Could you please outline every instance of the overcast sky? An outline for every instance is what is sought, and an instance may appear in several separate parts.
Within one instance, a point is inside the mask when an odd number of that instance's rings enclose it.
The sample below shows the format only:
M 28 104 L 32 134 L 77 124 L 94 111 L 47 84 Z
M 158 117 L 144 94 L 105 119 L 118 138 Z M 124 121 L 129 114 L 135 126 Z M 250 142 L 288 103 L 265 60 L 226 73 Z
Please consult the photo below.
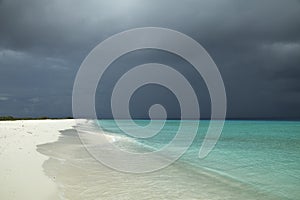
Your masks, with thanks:
M 42 116 L 58 117 L 71 116 L 72 92 L 73 83 L 81 62 L 96 45 L 113 34 L 132 28 L 151 26 L 170 28 L 186 34 L 201 43 L 214 60 L 222 75 L 226 89 L 228 101 L 228 109 L 227 116 L 233 118 L 300 118 L 300 0 L 253 0 L 249 1 L 231 0 L 163 0 L 89 0 L 0 0 L 0 115 L 25 116 L 37 117 Z M 108 77 L 103 82 L 104 88 L 98 90 L 97 97 L 97 109 L 102 116 L 110 116 L 109 103 L 109 89 L 120 74 L 120 66 L 127 70 L 134 65 L 150 62 L 159 62 L 172 65 L 178 70 L 187 69 L 184 73 L 191 78 L 191 82 L 199 86 L 196 91 L 205 117 L 209 115 L 209 97 L 204 83 L 192 76 L 193 72 L 186 67 L 188 64 L 172 55 L 164 52 L 146 50 L 129 54 L 117 60 L 111 68 L 111 73 L 107 73 Z M 134 96 L 131 107 L 133 115 L 137 117 L 145 117 L 147 108 L 151 104 L 160 102 L 167 105 L 171 117 L 176 117 L 178 113 L 178 103 L 170 93 L 164 89 L 155 86 L 143 87 Z

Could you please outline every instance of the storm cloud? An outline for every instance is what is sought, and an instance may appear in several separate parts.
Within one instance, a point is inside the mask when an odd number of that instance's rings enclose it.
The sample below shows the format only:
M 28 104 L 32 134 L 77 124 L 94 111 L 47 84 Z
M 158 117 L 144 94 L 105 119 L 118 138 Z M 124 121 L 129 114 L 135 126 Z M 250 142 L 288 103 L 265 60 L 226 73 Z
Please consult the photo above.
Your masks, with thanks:
M 226 89 L 228 101 L 228 110 L 227 117 L 232 118 L 276 118 L 293 119 L 300 118 L 300 1 L 264 0 L 241 1 L 235 0 L 208 0 L 200 1 L 196 0 L 178 1 L 168 0 L 164 1 L 156 0 L 149 1 L 143 0 L 116 0 L 108 1 L 94 0 L 88 1 L 72 0 L 26 0 L 22 1 L 12 0 L 0 0 L 0 115 L 27 116 L 43 116 L 58 117 L 71 116 L 72 90 L 74 79 L 81 63 L 90 51 L 99 43 L 112 35 L 132 28 L 152 26 L 170 28 L 188 35 L 202 44 L 214 60 L 222 75 Z M 142 51 L 134 53 L 115 62 L 111 69 L 107 83 L 103 83 L 107 90 L 99 89 L 98 110 L 103 113 L 103 117 L 110 117 L 109 104 L 109 89 L 120 74 L 117 69 L 122 65 L 124 71 L 135 65 L 150 62 L 158 62 L 174 66 L 179 70 L 188 65 L 185 61 L 181 60 L 170 54 L 153 51 Z M 143 118 L 147 116 L 146 111 L 150 104 L 156 102 L 171 103 L 168 106 L 171 111 L 170 117 L 178 117 L 177 101 L 168 101 L 174 97 L 154 87 L 148 88 L 156 97 L 151 100 L 151 93 L 145 96 L 137 93 L 132 105 L 133 115 Z M 196 91 L 205 117 L 209 116 L 210 101 L 204 82 L 196 79 L 192 76 L 193 71 L 187 69 L 186 76 L 190 76 L 190 80 L 200 87 Z M 144 102 L 144 106 L 137 102 Z

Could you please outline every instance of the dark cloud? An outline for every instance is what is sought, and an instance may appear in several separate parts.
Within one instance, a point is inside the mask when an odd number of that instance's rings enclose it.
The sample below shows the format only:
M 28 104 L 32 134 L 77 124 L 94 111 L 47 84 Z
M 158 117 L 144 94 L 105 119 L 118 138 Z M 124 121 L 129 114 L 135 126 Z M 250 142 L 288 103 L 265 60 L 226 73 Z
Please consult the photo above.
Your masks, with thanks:
M 196 0 L 178 1 L 169 0 L 165 1 L 155 0 L 150 1 L 132 0 L 92 1 L 44 0 L 0 0 L 0 115 L 33 116 L 45 115 L 54 116 L 64 116 L 71 115 L 71 97 L 73 81 L 81 62 L 93 47 L 111 35 L 131 28 L 149 26 L 158 26 L 175 29 L 184 33 L 195 39 L 203 45 L 215 61 L 223 77 L 228 97 L 228 117 L 253 117 L 300 118 L 300 71 L 300 2 L 295 0 L 286 1 L 278 0 L 258 0 L 248 1 L 226 0 L 210 0 L 200 1 Z M 145 52 L 134 58 L 137 63 L 143 63 L 152 59 L 156 59 L 171 65 L 187 65 L 169 56 L 160 59 L 158 55 Z M 202 99 L 205 114 L 209 115 L 209 98 L 202 81 L 198 82 L 191 77 L 191 81 L 201 85 L 197 96 Z M 129 59 L 124 59 L 124 65 L 129 67 L 134 62 Z M 143 110 L 147 106 L 138 105 L 136 110 Z M 136 111 L 135 115 L 140 116 L 145 115 Z M 136 98 L 140 98 L 141 94 L 136 94 Z

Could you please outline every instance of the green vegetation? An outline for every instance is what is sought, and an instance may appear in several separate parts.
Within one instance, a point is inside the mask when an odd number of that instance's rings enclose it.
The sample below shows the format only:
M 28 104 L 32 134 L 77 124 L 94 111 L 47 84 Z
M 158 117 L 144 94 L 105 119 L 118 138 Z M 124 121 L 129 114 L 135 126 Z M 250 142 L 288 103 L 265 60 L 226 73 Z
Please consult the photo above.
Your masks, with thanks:
M 0 116 L 0 120 L 2 121 L 11 120 L 15 120 L 14 117 L 10 116 Z
M 50 118 L 46 116 L 39 117 L 35 118 L 30 117 L 26 118 L 18 118 L 11 116 L 0 116 L 0 121 L 7 121 L 22 120 L 38 120 L 53 119 L 73 119 L 73 117 L 57 118 Z

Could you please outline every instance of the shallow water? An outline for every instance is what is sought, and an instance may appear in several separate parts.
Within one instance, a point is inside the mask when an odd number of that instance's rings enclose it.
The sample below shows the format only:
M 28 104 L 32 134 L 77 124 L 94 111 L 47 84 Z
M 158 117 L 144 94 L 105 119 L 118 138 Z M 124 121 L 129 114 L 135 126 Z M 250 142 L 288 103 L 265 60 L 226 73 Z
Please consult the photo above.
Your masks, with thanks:
M 166 168 L 151 173 L 139 174 L 122 173 L 104 166 L 90 155 L 83 146 L 75 129 L 63 131 L 58 141 L 38 146 L 38 151 L 50 157 L 43 165 L 46 174 L 59 185 L 59 192 L 62 199 L 300 199 L 300 122 L 250 121 L 227 121 L 221 137 L 213 151 L 204 159 L 198 159 L 198 152 L 208 125 L 209 121 L 201 121 L 199 130 L 194 142 L 185 154 L 177 161 Z M 117 145 L 130 151 L 146 151 L 150 148 L 158 149 L 167 144 L 174 136 L 178 127 L 179 121 L 168 121 L 162 131 L 156 136 L 150 139 L 139 139 L 129 138 L 121 132 L 112 120 L 105 120 L 98 123 L 113 137 L 121 137 L 125 140 L 117 140 Z M 149 121 L 137 121 L 141 125 L 146 125 Z

